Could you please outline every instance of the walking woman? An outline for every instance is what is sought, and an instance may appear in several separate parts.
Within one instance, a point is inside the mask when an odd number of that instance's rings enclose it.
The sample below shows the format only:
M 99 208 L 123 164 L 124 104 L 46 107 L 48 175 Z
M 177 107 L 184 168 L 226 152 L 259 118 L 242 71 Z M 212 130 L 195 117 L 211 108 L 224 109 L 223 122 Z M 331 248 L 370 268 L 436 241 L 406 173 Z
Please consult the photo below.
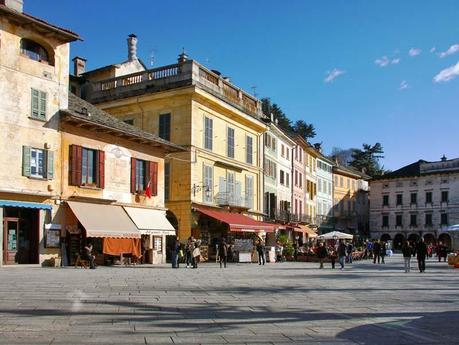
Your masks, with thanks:
M 405 240 L 403 245 L 402 248 L 402 252 L 404 260 L 404 263 L 405 273 L 409 273 L 411 268 L 410 265 L 412 250 L 411 246 L 409 242 Z
M 218 247 L 218 254 L 219 258 L 220 268 L 222 268 L 222 263 L 224 266 L 225 269 L 227 264 L 228 250 L 228 246 L 225 240 L 226 239 L 222 239 Z
M 201 256 L 199 245 L 197 241 L 194 244 L 195 248 L 193 250 L 193 268 L 198 268 L 198 264 L 200 260 L 200 254 Z

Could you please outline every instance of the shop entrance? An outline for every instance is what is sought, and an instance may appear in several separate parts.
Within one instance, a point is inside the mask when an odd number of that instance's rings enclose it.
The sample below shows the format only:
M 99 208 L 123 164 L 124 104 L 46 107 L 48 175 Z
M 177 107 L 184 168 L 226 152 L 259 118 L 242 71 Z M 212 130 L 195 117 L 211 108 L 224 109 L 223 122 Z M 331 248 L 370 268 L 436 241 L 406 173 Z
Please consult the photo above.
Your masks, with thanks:
M 23 264 L 38 264 L 39 260 L 38 245 L 39 241 L 38 220 L 38 210 L 22 208 L 6 207 L 5 210 L 5 216 L 3 222 L 3 232 L 4 236 L 3 241 L 3 260 L 6 265 Z

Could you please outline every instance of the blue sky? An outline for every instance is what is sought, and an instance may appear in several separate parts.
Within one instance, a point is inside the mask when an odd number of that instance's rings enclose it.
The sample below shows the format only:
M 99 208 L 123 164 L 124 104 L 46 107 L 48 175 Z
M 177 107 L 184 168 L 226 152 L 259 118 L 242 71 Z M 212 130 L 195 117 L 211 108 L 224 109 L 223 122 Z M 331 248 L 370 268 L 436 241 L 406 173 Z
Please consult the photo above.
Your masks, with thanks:
M 154 67 L 174 63 L 183 46 L 191 58 L 230 77 L 235 84 L 252 93 L 255 84 L 258 97 L 271 97 L 293 120 L 302 119 L 315 125 L 318 135 L 313 141 L 322 142 L 327 153 L 334 147 L 360 147 L 362 143 L 381 142 L 385 150 L 384 167 L 393 170 L 420 159 L 437 160 L 444 154 L 449 158 L 459 157 L 459 45 L 459 2 L 455 0 L 429 1 L 375 1 L 339 0 L 335 1 L 265 0 L 228 1 L 218 0 L 133 0 L 129 1 L 113 0 L 25 0 L 25 11 L 79 33 L 85 41 L 72 44 L 71 57 L 77 55 L 87 58 L 89 69 L 127 60 L 126 38 L 129 33 L 138 35 L 138 54 L 145 63 Z

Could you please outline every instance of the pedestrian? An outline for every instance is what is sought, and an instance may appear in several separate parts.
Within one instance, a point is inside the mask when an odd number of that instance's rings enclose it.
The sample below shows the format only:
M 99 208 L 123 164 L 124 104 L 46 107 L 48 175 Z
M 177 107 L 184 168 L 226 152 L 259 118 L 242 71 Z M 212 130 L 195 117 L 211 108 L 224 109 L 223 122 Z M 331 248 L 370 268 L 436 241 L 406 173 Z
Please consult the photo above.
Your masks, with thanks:
M 92 243 L 88 243 L 84 248 L 83 259 L 88 260 L 90 265 L 90 269 L 94 269 L 96 268 L 95 266 L 94 259 L 95 259 L 94 255 L 92 255 L 93 246 Z
M 329 256 L 331 263 L 332 269 L 335 269 L 335 265 L 337 256 L 337 254 L 336 250 L 334 246 L 330 246 L 328 250 Z
M 275 249 L 276 253 L 276 261 L 279 262 L 283 262 L 283 247 L 280 241 L 278 241 L 277 240 Z
M 427 247 L 425 243 L 424 244 L 424 239 L 421 237 L 416 247 L 416 251 L 418 263 L 419 271 L 422 272 L 420 273 L 425 272 L 425 263 L 427 252 Z
M 179 268 L 179 262 L 180 244 L 179 238 L 178 236 L 174 242 L 173 242 L 171 250 L 172 266 L 172 268 Z
M 318 268 L 322 269 L 324 268 L 324 264 L 323 266 L 324 261 L 328 254 L 327 251 L 326 247 L 325 247 L 323 242 L 320 242 L 317 251 L 317 255 L 319 259 L 320 265 L 320 267 Z
M 405 240 L 403 245 L 402 248 L 402 252 L 404 260 L 404 263 L 405 273 L 409 273 L 410 271 L 410 265 L 412 249 L 410 244 L 409 241 Z
M 192 264 L 193 259 L 192 254 L 192 252 L 194 248 L 194 238 L 191 236 L 190 236 L 185 247 L 185 254 L 186 268 L 189 268 Z
M 438 262 L 441 262 L 441 260 L 443 257 L 445 262 L 446 262 L 447 256 L 447 249 L 446 245 L 445 245 L 441 242 L 440 241 L 438 247 L 437 245 L 437 250 Z
M 198 264 L 200 260 L 200 254 L 201 256 L 199 245 L 197 241 L 194 244 L 195 247 L 194 248 L 192 253 L 193 257 L 193 268 L 197 269 L 198 268 Z
M 257 243 L 256 248 L 258 256 L 259 265 L 265 265 L 265 257 L 264 250 L 265 252 L 265 247 L 262 241 L 260 240 L 258 240 Z
M 381 246 L 379 242 L 379 240 L 376 240 L 373 245 L 373 262 L 375 265 L 377 260 L 378 264 L 380 263 Z
M 226 268 L 228 255 L 228 246 L 225 239 L 223 237 L 218 247 L 219 253 L 218 251 L 219 258 L 220 268 L 222 268 L 222 263 L 225 269 Z
M 352 264 L 353 260 L 352 255 L 354 248 L 353 244 L 351 243 L 353 242 L 349 242 L 347 246 L 347 259 L 348 263 Z
M 338 251 L 338 260 L 340 264 L 341 267 L 339 268 L 342 270 L 344 269 L 344 265 L 346 254 L 346 245 L 345 245 L 343 240 L 340 240 L 338 246 L 337 253 Z
M 383 242 L 381 242 L 381 247 L 380 251 L 381 261 L 382 264 L 385 264 L 386 248 L 386 244 L 383 240 Z

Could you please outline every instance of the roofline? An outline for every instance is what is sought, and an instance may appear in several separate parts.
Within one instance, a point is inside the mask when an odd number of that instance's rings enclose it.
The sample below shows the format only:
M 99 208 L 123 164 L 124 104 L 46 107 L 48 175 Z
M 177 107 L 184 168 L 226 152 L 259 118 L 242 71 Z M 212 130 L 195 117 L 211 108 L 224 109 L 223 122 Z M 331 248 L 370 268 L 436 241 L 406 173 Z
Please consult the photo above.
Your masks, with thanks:
M 0 4 L 0 11 L 2 11 L 9 15 L 13 16 L 21 20 L 31 22 L 35 24 L 57 33 L 61 35 L 66 38 L 65 41 L 70 42 L 78 40 L 82 41 L 83 40 L 80 35 L 71 31 L 54 25 L 46 22 L 46 21 L 41 19 L 25 13 L 21 13 L 10 8 L 3 4 Z
M 157 146 L 161 146 L 164 148 L 169 148 L 168 151 L 171 152 L 185 152 L 189 150 L 179 145 L 174 144 L 166 141 L 161 140 L 157 140 L 145 137 L 141 135 L 137 135 L 130 133 L 128 133 L 120 129 L 110 126 L 106 125 L 76 116 L 71 113 L 71 111 L 65 109 L 60 111 L 64 116 L 66 118 L 70 118 L 77 121 L 81 123 L 81 122 L 85 123 L 101 128 L 108 129 L 114 132 L 120 133 L 127 137 L 142 139 L 144 141 L 157 144 Z M 64 119 L 65 122 L 69 120 Z

